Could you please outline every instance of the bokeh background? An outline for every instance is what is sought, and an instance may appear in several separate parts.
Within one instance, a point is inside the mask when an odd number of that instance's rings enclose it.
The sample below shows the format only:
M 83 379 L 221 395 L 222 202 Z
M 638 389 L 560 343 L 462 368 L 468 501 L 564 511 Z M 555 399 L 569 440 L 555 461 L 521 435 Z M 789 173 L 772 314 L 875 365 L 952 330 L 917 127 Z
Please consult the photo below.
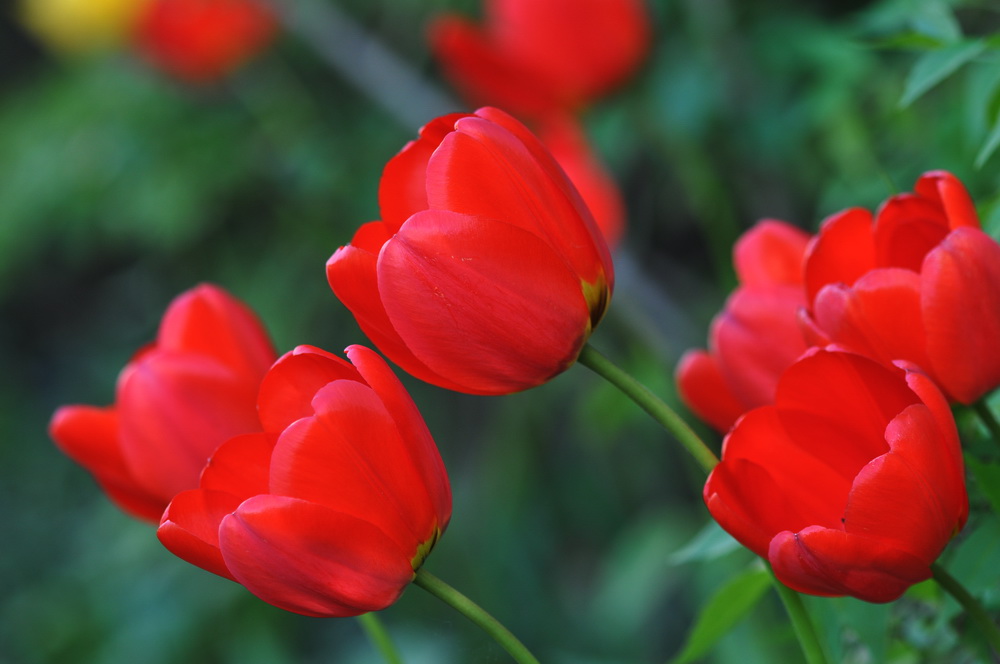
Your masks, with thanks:
M 406 141 L 453 96 L 429 54 L 424 25 L 445 9 L 478 16 L 477 0 L 298 0 L 287 27 L 268 51 L 220 84 L 191 87 L 159 74 L 126 51 L 76 58 L 53 54 L 5 8 L 0 24 L 0 652 L 0 664 L 379 662 L 355 620 L 313 620 L 268 607 L 237 586 L 176 559 L 158 544 L 153 529 L 116 511 L 86 473 L 56 451 L 45 431 L 58 404 L 111 402 L 117 372 L 139 346 L 151 340 L 169 299 L 203 280 L 222 285 L 259 311 L 281 352 L 305 342 L 335 351 L 365 338 L 325 283 L 323 263 L 360 223 L 378 218 L 377 185 L 382 167 Z M 624 192 L 629 226 L 615 259 L 619 279 L 612 307 L 592 343 L 674 404 L 673 367 L 683 349 L 704 344 L 708 323 L 733 283 L 730 253 L 733 240 L 759 218 L 781 218 L 813 231 L 823 217 L 848 206 L 875 206 L 929 169 L 950 169 L 968 185 L 991 232 L 1000 227 L 1000 157 L 988 147 L 1000 138 L 1000 46 L 1000 11 L 994 1 L 878 0 L 650 0 L 655 42 L 647 61 L 627 85 L 588 109 L 583 119 L 596 149 Z M 426 566 L 500 618 L 545 662 L 609 664 L 666 661 L 679 653 L 700 610 L 720 587 L 755 563 L 708 524 L 699 473 L 652 420 L 580 366 L 547 385 L 509 398 L 459 396 L 405 378 L 441 448 L 455 488 L 455 517 Z M 838 662 L 982 662 L 953 607 L 932 588 L 918 586 L 899 602 L 881 607 L 850 600 L 811 601 Z M 409 664 L 506 662 L 508 657 L 475 627 L 416 587 L 382 616 Z M 768 593 L 702 661 L 755 663 L 798 661 L 797 645 L 775 595 Z M 996 606 L 1000 577 L 1000 524 L 990 521 L 950 547 L 949 567 Z M 346 63 L 321 48 L 323 30 L 357 29 L 362 45 Z M 383 48 L 419 88 L 377 77 Z M 949 50 L 983 38 L 973 57 L 948 59 Z

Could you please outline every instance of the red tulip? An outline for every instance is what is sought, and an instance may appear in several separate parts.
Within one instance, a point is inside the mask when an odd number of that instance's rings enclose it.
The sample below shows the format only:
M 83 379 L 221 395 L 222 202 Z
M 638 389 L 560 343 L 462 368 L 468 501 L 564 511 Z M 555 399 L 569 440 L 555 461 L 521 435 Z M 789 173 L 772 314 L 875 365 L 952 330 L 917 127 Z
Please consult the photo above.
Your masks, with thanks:
M 157 536 L 176 555 L 211 572 L 237 581 L 263 600 L 284 609 L 311 616 L 350 616 L 387 607 L 398 598 L 450 521 L 451 499 L 447 474 L 427 427 L 404 387 L 377 353 L 357 345 L 346 350 L 350 363 L 313 347 L 301 346 L 277 361 L 260 386 L 259 413 L 265 432 L 236 437 L 221 446 L 206 467 L 198 488 L 177 495 L 164 514 Z
M 625 228 L 625 207 L 618 187 L 589 145 L 585 133 L 577 120 L 566 115 L 548 117 L 541 122 L 538 136 L 549 150 L 580 194 L 584 202 L 591 212 L 609 248 L 617 247 Z
M 181 80 L 193 83 L 211 82 L 221 78 L 240 66 L 267 46 L 273 37 L 277 28 L 276 18 L 266 3 L 255 0 L 151 0 L 140 14 L 135 30 L 134 40 L 137 50 L 154 65 Z
M 488 0 L 485 4 L 485 22 L 481 28 L 464 18 L 452 15 L 441 16 L 431 27 L 430 38 L 432 48 L 448 76 L 473 103 L 500 106 L 518 115 L 540 117 L 552 112 L 574 111 L 615 87 L 638 66 L 648 49 L 651 37 L 648 19 L 641 0 Z
M 256 412 L 256 396 L 260 382 L 277 355 L 263 327 L 251 311 L 217 286 L 201 285 L 174 299 L 163 317 L 156 342 L 138 352 L 118 376 L 115 405 L 105 408 L 78 405 L 59 408 L 50 422 L 50 434 L 62 451 L 89 470 L 118 507 L 137 517 L 157 522 L 173 495 L 197 486 L 199 474 L 213 451 L 231 436 L 260 430 Z
M 352 311 L 363 331 L 393 362 L 420 379 L 449 389 L 476 394 L 504 394 L 539 385 L 570 366 L 604 313 L 612 292 L 613 274 L 608 249 L 585 205 L 549 152 L 523 125 L 497 109 L 484 108 L 473 114 L 452 114 L 434 120 L 384 168 L 379 195 L 383 220 L 362 225 L 348 246 L 339 248 L 327 263 L 328 280 L 337 297 Z
M 930 567 L 950 539 L 964 526 L 968 512 L 960 444 L 948 403 L 931 379 L 910 365 L 888 366 L 849 352 L 815 349 L 788 369 L 779 382 L 775 403 L 749 412 L 734 427 L 724 441 L 722 461 L 712 472 L 703 491 L 710 513 L 726 531 L 750 549 L 769 560 L 778 579 L 794 590 L 817 595 L 850 595 L 873 603 L 896 600 L 910 585 L 931 577 Z
M 697 350 L 688 351 L 679 362 L 676 375 L 679 394 L 692 411 L 719 431 L 727 431 L 743 412 L 772 402 L 779 377 L 807 348 L 797 321 L 797 312 L 805 303 L 802 281 L 802 258 L 810 236 L 785 222 L 766 220 L 759 223 L 741 237 L 734 247 L 734 261 L 740 285 L 729 297 L 723 310 L 713 319 L 709 337 L 709 351 Z
M 914 193 L 895 196 L 885 203 L 874 218 L 866 209 L 849 209 L 827 219 L 806 254 L 805 277 L 811 307 L 803 319 L 811 341 L 817 344 L 833 343 L 888 363 L 899 358 L 910 361 L 922 367 L 952 400 L 969 405 L 1000 384 L 1000 351 L 996 342 L 1000 335 L 1000 245 L 979 229 L 979 221 L 967 190 L 953 175 L 943 172 L 930 172 L 918 179 Z

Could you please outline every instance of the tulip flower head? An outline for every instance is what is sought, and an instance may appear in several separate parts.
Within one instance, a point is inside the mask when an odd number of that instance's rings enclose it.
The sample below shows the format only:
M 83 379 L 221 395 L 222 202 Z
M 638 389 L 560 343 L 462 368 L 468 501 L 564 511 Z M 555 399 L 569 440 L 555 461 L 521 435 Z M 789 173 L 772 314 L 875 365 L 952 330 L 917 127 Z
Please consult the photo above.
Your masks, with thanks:
M 779 383 L 774 404 L 753 410 L 739 420 L 724 440 L 722 459 L 705 484 L 704 499 L 712 515 L 729 534 L 770 562 L 778 579 L 794 590 L 817 595 L 850 595 L 873 603 L 896 600 L 910 585 L 931 578 L 931 566 L 951 538 L 963 527 L 969 513 L 960 445 L 948 402 L 930 379 L 912 365 L 887 366 L 860 355 L 831 349 L 813 349 L 786 371 Z
M 802 282 L 802 262 L 809 235 L 789 224 L 773 220 L 764 220 L 740 237 L 734 248 L 734 263 L 740 285 L 729 297 L 723 310 L 712 321 L 709 337 L 709 350 L 689 350 L 679 362 L 676 372 L 678 392 L 689 408 L 719 431 L 727 432 L 739 416 L 749 410 L 772 402 L 780 375 L 807 349 L 798 322 L 798 310 L 806 304 Z
M 480 27 L 460 16 L 446 15 L 436 19 L 430 30 L 431 46 L 447 75 L 471 102 L 502 107 L 519 116 L 542 117 L 552 113 L 574 112 L 617 85 L 637 67 L 647 51 L 651 35 L 648 18 L 641 0 L 486 0 L 484 25 Z
M 135 47 L 151 64 L 182 81 L 190 83 L 208 83 L 218 80 L 237 68 L 266 47 L 273 37 L 277 28 L 276 18 L 267 4 L 258 0 L 149 0 L 149 4 L 139 17 L 134 37 Z
M 903 358 L 925 369 L 951 400 L 969 405 L 1000 384 L 1000 245 L 981 230 L 975 208 L 964 186 L 953 175 L 940 171 L 923 174 L 912 192 L 890 198 L 874 216 L 865 209 L 850 209 L 827 218 L 807 252 L 804 272 L 810 311 L 802 317 L 809 341 L 814 344 L 834 343 L 885 362 Z
M 356 345 L 346 350 L 350 363 L 316 348 L 302 346 L 280 358 L 260 385 L 259 412 L 264 432 L 235 437 L 220 447 L 205 469 L 198 488 L 177 495 L 164 514 L 157 536 L 169 550 L 191 563 L 239 583 L 265 601 L 287 610 L 316 617 L 351 616 L 388 607 L 400 596 L 449 522 L 452 502 L 447 474 L 430 433 L 404 387 L 376 352 Z
M 262 379 L 277 355 L 256 315 L 216 285 L 201 285 L 175 298 L 164 315 L 156 341 L 138 352 L 121 372 L 117 383 L 115 404 L 106 408 L 78 405 L 60 407 L 53 416 L 48 431 L 61 450 L 90 471 L 111 499 L 128 514 L 156 522 L 169 502 L 178 492 L 196 487 L 203 466 L 218 446 L 234 435 L 261 430 L 256 412 L 256 395 Z
M 327 277 L 336 296 L 350 309 L 364 332 L 388 358 L 414 376 L 442 387 L 472 394 L 505 394 L 539 385 L 570 366 L 606 310 L 613 287 L 613 270 L 608 249 L 588 209 L 550 153 L 523 125 L 499 110 L 484 107 L 473 114 L 455 114 L 435 119 L 384 168 L 379 193 L 382 220 L 362 225 L 349 245 L 339 248 L 327 263 Z

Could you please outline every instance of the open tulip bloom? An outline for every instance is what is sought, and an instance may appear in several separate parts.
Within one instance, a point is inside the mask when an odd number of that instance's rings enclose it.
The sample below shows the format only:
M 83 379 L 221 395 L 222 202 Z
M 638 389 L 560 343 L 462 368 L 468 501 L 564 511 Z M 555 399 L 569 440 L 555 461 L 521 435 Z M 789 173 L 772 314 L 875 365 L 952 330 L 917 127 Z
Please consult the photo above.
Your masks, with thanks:
M 539 385 L 570 366 L 605 312 L 613 287 L 613 270 L 608 248 L 588 209 L 546 147 L 520 123 L 497 109 L 483 108 L 472 114 L 454 114 L 435 119 L 384 168 L 379 193 L 382 220 L 362 225 L 348 245 L 338 249 L 327 263 L 327 277 L 335 294 L 353 313 L 363 331 L 389 359 L 417 378 L 452 390 L 476 394 L 506 394 Z
M 497 105 L 518 115 L 541 117 L 554 113 L 572 112 L 610 90 L 635 70 L 648 49 L 651 31 L 642 0 L 486 0 L 485 21 L 481 27 L 458 15 L 441 15 L 430 27 L 431 46 L 449 78 L 473 103 Z
M 205 284 L 176 297 L 164 315 L 156 341 L 138 352 L 118 376 L 115 404 L 107 408 L 79 405 L 61 407 L 51 419 L 50 434 L 62 451 L 89 470 L 114 502 L 131 515 L 156 522 L 175 494 L 197 486 L 199 474 L 214 450 L 233 435 L 260 431 L 256 410 L 256 397 L 261 380 L 277 356 L 261 323 L 247 307 L 217 286 Z
M 814 349 L 787 370 L 779 382 L 774 404 L 755 409 L 740 419 L 725 439 L 721 463 L 712 472 L 704 488 L 704 499 L 714 519 L 740 542 L 770 562 L 778 579 L 794 590 L 819 595 L 850 595 L 873 603 L 896 600 L 910 585 L 931 578 L 931 566 L 951 538 L 964 526 L 968 513 L 961 449 L 949 405 L 932 380 L 913 366 L 888 367 L 871 359 L 843 351 Z
M 164 514 L 157 534 L 164 545 L 178 556 L 209 571 L 239 582 L 261 599 L 286 610 L 312 616 L 349 616 L 386 608 L 400 596 L 447 525 L 451 514 L 451 495 L 446 472 L 434 442 L 414 403 L 385 362 L 375 352 L 357 345 L 347 349 L 348 362 L 315 348 L 302 346 L 280 358 L 260 385 L 259 409 L 263 432 L 235 437 L 220 447 L 204 470 L 198 488 L 177 495 Z
M 980 229 L 979 219 L 965 187 L 951 174 L 939 171 L 920 176 L 912 194 L 902 194 L 887 200 L 874 217 L 865 209 L 852 208 L 827 219 L 808 249 L 804 268 L 809 310 L 803 318 L 810 343 L 816 344 L 834 343 L 881 360 L 906 359 L 920 366 L 933 378 L 951 400 L 969 405 L 1000 384 L 1000 245 Z

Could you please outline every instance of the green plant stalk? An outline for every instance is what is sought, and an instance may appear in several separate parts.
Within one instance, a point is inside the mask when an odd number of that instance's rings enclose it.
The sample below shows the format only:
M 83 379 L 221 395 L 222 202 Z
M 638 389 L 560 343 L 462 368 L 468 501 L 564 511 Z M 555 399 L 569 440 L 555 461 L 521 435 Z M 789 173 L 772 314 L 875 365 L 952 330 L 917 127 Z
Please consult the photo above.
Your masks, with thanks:
M 712 451 L 675 411 L 643 385 L 617 366 L 592 346 L 587 343 L 579 355 L 578 362 L 590 369 L 615 386 L 671 433 L 707 474 L 720 462 Z
M 971 407 L 992 437 L 994 444 L 1000 445 L 1000 424 L 992 410 L 987 404 L 985 398 L 973 403 Z
M 1000 629 L 978 600 L 956 579 L 937 563 L 933 563 L 931 567 L 932 575 L 935 581 L 962 606 L 966 613 L 989 643 L 993 650 L 995 655 L 1000 655 Z
M 766 565 L 771 576 L 773 585 L 777 592 L 791 621 L 793 628 L 807 664 L 827 664 L 828 661 L 811 619 L 799 593 L 787 587 L 777 579 L 769 565 Z
M 358 616 L 358 620 L 363 630 L 372 644 L 379 652 L 387 664 L 403 664 L 403 661 L 388 632 L 379 617 L 373 611 Z
M 490 635 L 493 639 L 507 651 L 518 664 L 539 664 L 537 658 L 501 623 L 464 595 L 424 569 L 419 569 L 416 574 L 413 583 L 422 588 L 459 612 Z

